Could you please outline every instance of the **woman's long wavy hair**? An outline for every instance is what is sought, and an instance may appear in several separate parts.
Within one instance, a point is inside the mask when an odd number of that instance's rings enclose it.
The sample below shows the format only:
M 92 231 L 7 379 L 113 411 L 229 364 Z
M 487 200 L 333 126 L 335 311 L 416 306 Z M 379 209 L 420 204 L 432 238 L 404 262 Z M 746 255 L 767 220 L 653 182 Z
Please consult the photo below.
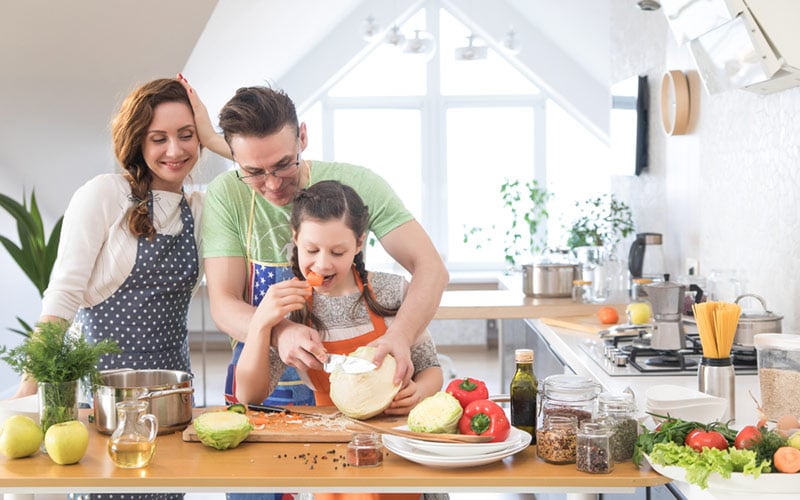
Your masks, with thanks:
M 366 234 L 369 217 L 368 208 L 357 193 L 352 188 L 337 181 L 322 181 L 298 192 L 294 199 L 291 217 L 291 227 L 298 234 L 303 221 L 313 220 L 322 222 L 332 220 L 343 220 L 346 226 L 353 231 L 356 241 Z M 387 308 L 378 302 L 369 286 L 368 273 L 365 267 L 363 250 L 354 256 L 354 265 L 363 284 L 362 298 L 370 310 L 383 317 L 396 315 L 398 308 Z M 291 319 L 298 323 L 312 326 L 321 332 L 326 331 L 326 325 L 307 308 L 291 313 Z M 292 249 L 291 264 L 294 275 L 304 281 L 299 265 L 297 246 Z M 355 302 L 352 313 L 354 315 L 359 302 Z
M 176 79 L 156 79 L 139 87 L 129 94 L 123 102 L 111 125 L 112 141 L 116 157 L 124 170 L 124 175 L 131 185 L 131 199 L 133 204 L 128 213 L 128 224 L 131 232 L 136 237 L 144 235 L 151 240 L 155 238 L 156 232 L 148 208 L 148 202 L 153 175 L 145 162 L 142 151 L 143 144 L 153 117 L 155 108 L 160 104 L 167 102 L 178 102 L 186 104 L 191 111 L 191 104 L 185 89 Z

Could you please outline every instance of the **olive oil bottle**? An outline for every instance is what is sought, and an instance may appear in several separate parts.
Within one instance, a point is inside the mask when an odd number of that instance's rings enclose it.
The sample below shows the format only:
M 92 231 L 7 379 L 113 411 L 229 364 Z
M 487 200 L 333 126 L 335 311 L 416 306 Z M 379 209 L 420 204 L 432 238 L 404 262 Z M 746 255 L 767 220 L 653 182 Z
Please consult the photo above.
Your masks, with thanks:
M 533 369 L 533 362 L 534 354 L 532 349 L 517 349 L 515 353 L 516 371 L 511 381 L 510 388 L 510 409 L 512 425 L 531 434 L 533 438 L 532 443 L 536 444 L 536 426 L 538 385 Z

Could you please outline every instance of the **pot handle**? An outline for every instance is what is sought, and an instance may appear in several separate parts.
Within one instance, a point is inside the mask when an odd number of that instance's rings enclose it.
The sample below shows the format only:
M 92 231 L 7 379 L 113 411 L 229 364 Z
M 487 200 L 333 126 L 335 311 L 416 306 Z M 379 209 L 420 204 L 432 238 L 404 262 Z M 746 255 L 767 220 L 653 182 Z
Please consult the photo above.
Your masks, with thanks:
M 194 393 L 194 387 L 186 387 L 182 388 L 154 391 L 150 392 L 146 392 L 138 397 L 138 399 L 147 399 L 149 400 L 175 394 Z
M 739 296 L 735 299 L 735 303 L 738 304 L 741 299 L 749 297 L 751 298 L 755 298 L 760 303 L 762 307 L 765 312 L 769 312 L 767 309 L 766 303 L 764 298 L 758 295 L 754 294 L 743 294 Z
M 704 292 L 701 287 L 700 287 L 696 284 L 690 284 L 689 287 L 690 292 L 694 292 L 695 294 L 693 301 L 695 303 L 700 303 L 701 300 L 703 296 Z

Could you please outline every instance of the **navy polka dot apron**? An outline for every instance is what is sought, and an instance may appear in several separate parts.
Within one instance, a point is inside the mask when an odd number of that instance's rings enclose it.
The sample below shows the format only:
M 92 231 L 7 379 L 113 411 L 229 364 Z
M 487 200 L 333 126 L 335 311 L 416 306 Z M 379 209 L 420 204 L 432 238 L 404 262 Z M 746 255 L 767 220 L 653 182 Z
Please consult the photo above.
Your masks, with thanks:
M 198 257 L 194 234 L 194 220 L 186 199 L 182 197 L 180 204 L 183 229 L 178 235 L 157 234 L 152 242 L 145 236 L 138 237 L 137 256 L 133 269 L 120 288 L 100 304 L 79 310 L 74 321 L 82 330 L 85 336 L 95 342 L 105 339 L 117 340 L 123 353 L 103 356 L 98 366 L 101 370 L 121 368 L 178 370 L 190 372 L 187 315 L 193 289 L 199 274 Z M 103 499 L 176 500 L 184 498 L 184 493 L 155 493 L 151 494 L 112 494 L 70 495 L 70 499 Z M 152 193 L 148 202 L 149 213 L 153 214 Z
M 187 202 L 183 197 L 180 203 L 183 230 L 177 235 L 157 234 L 152 242 L 145 236 L 139 236 L 135 266 L 121 287 L 103 302 L 92 307 L 80 309 L 74 320 L 91 341 L 109 339 L 117 341 L 123 353 L 104 356 L 97 367 L 102 370 L 120 368 L 143 369 L 164 369 L 190 372 L 187 315 L 193 289 L 197 281 L 199 270 L 197 250 L 194 235 L 194 220 Z M 147 207 L 152 214 L 152 195 Z

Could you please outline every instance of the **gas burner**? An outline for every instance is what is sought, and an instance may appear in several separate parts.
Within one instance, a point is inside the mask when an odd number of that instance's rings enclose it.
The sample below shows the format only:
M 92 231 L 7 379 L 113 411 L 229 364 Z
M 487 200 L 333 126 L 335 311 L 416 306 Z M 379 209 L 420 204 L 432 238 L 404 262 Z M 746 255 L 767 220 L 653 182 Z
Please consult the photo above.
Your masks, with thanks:
M 735 347 L 732 353 L 732 361 L 735 367 L 741 366 L 744 367 L 756 367 L 757 361 L 756 354 L 754 350 L 737 350 Z
M 648 358 L 645 362 L 645 364 L 655 367 L 678 368 L 682 369 L 691 368 L 698 365 L 696 360 L 688 359 L 680 353 L 665 353 L 665 354 Z

